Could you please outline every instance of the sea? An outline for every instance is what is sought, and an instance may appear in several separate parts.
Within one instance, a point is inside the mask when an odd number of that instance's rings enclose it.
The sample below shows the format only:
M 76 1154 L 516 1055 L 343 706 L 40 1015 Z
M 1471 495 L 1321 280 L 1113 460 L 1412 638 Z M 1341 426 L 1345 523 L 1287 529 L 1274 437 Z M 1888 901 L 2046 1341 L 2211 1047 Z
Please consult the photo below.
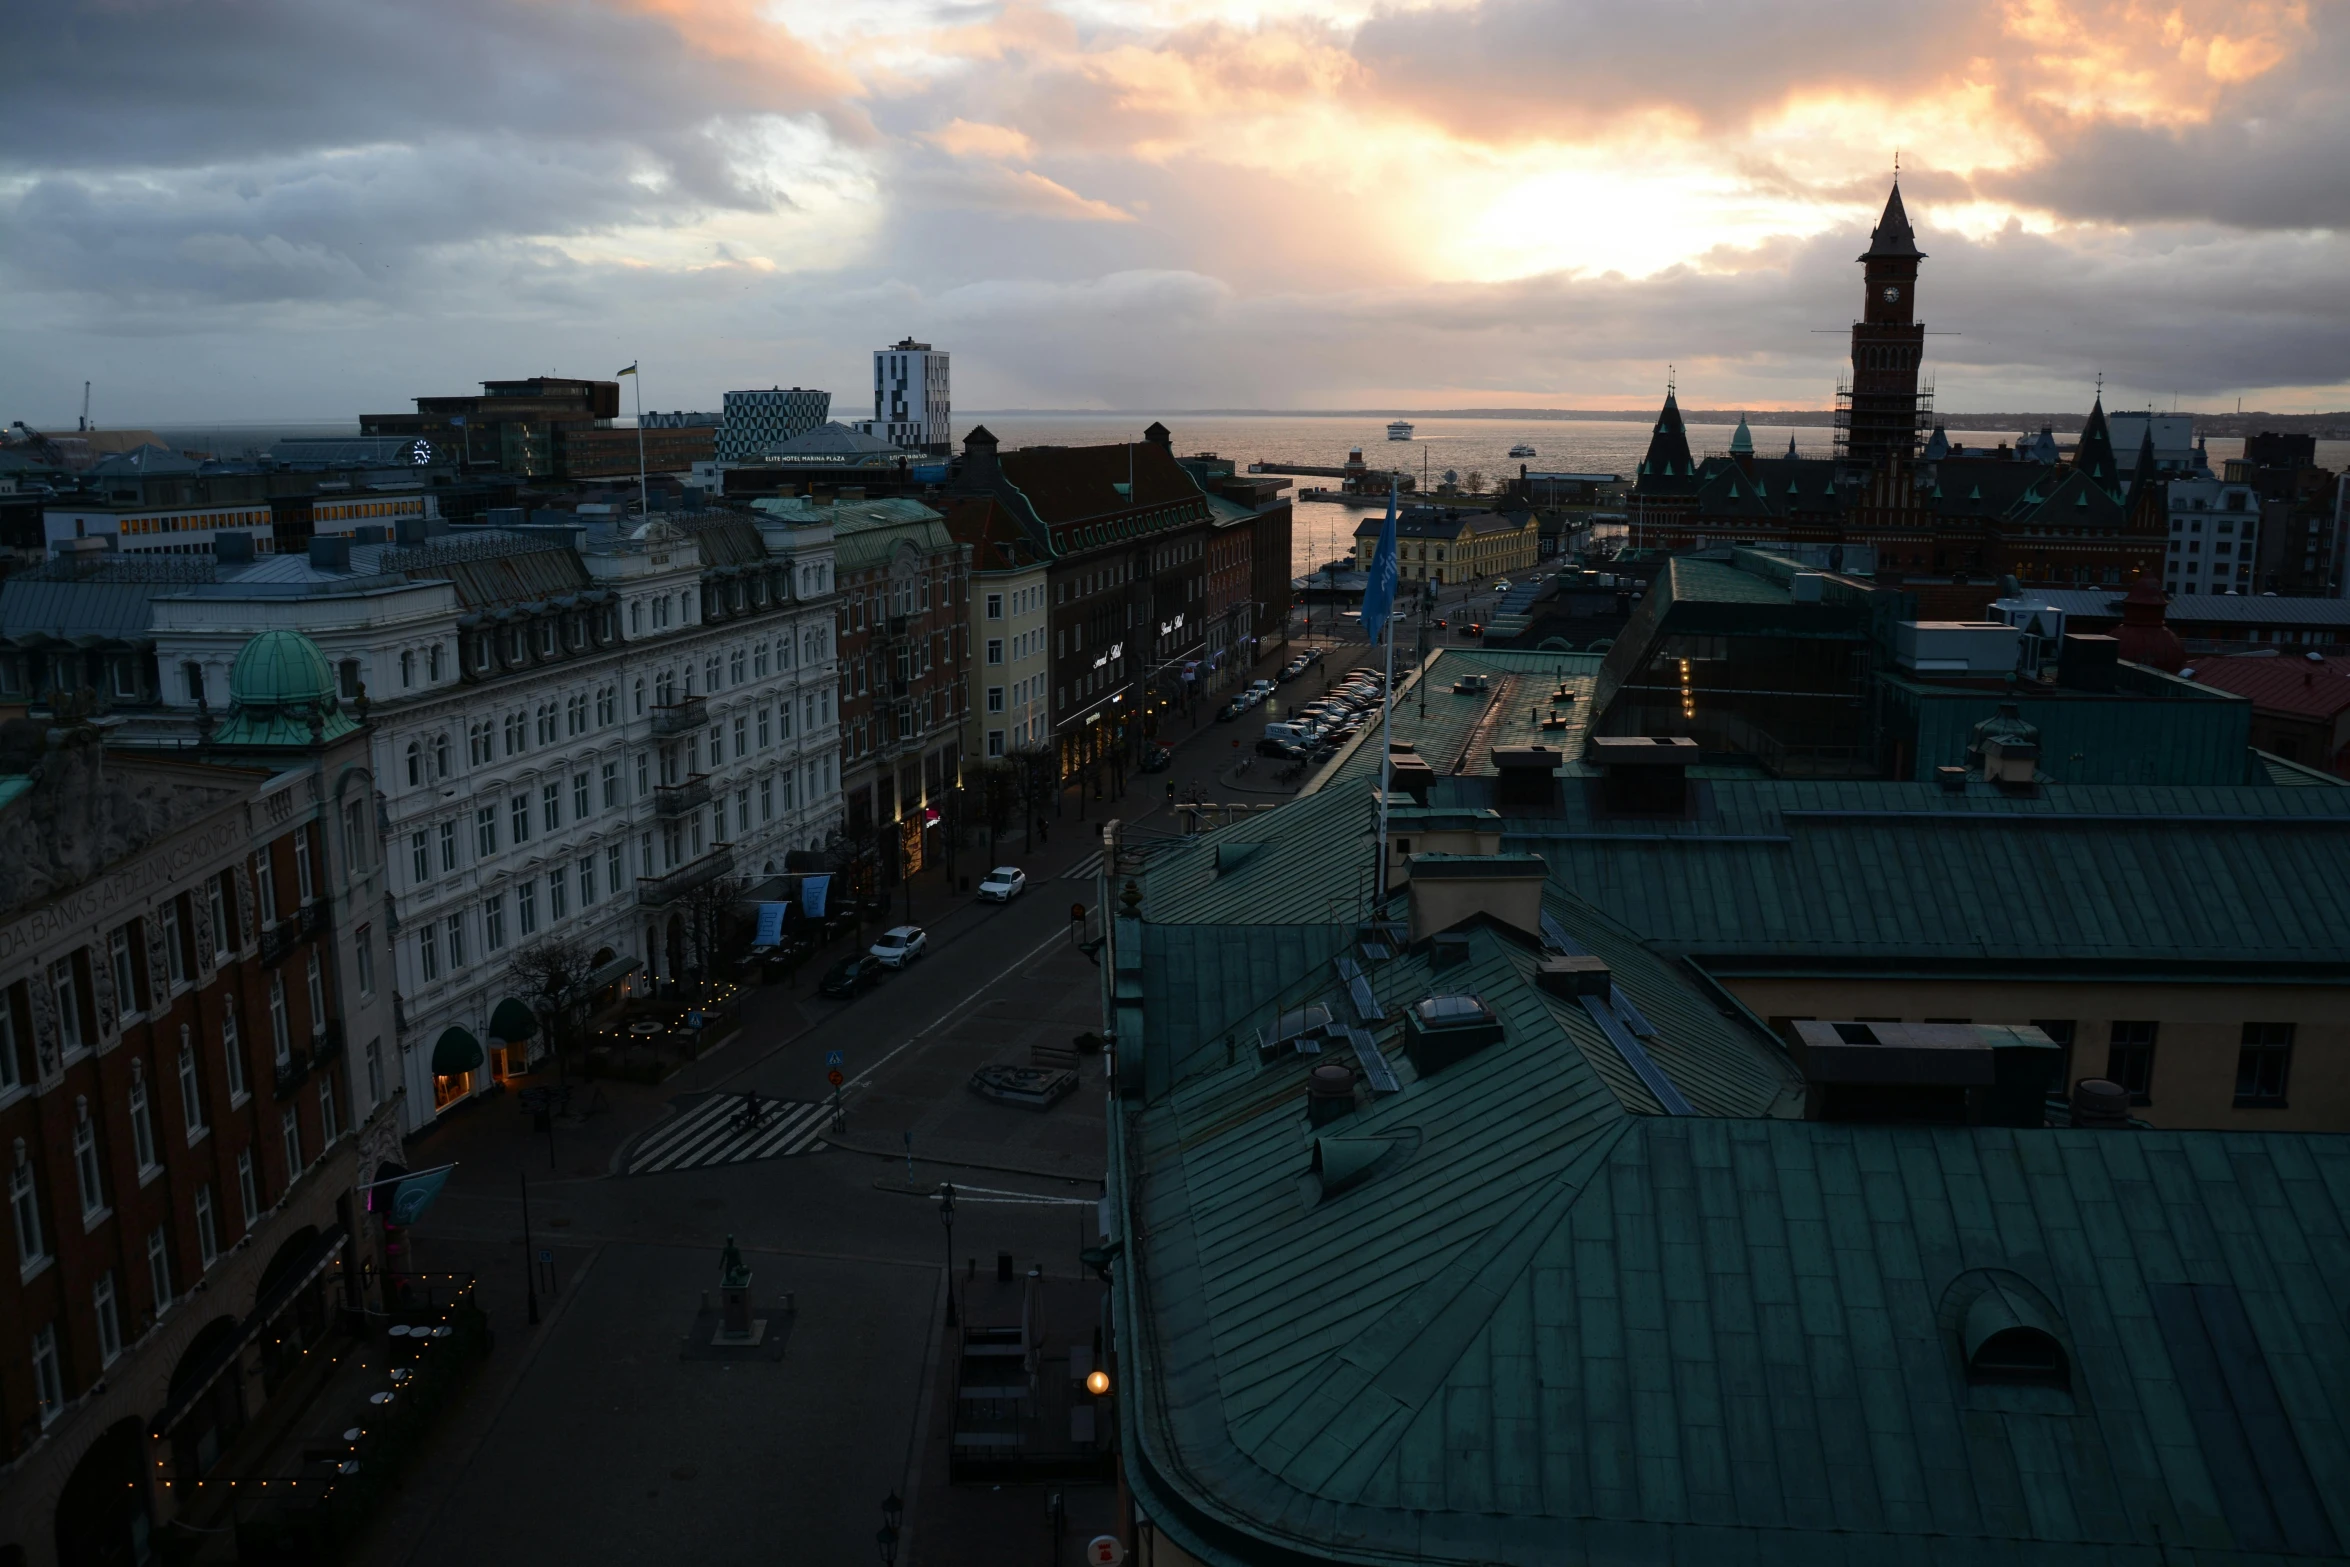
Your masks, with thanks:
M 1213 452 L 1245 468 L 1255 461 L 1338 467 L 1357 446 L 1372 467 L 1405 469 L 1426 475 L 1430 487 L 1451 471 L 1465 483 L 1473 473 L 1490 482 L 1514 474 L 1521 460 L 1534 471 L 1635 474 L 1651 433 L 1648 419 L 1576 420 L 1434 417 L 1413 419 L 1413 440 L 1387 440 L 1386 419 L 1374 415 L 1188 414 L 1164 417 L 1179 455 Z M 1137 439 L 1154 416 L 1144 413 L 1070 413 L 964 410 L 955 417 L 958 431 L 983 421 L 1007 450 L 1025 446 L 1106 444 Z M 230 424 L 158 427 L 157 436 L 175 449 L 203 451 L 228 459 L 258 454 L 287 436 L 354 435 L 356 421 L 312 424 Z M 1300 576 L 1351 553 L 1354 529 L 1367 513 L 1362 508 L 1302 500 L 1295 507 L 1292 562 Z M 1833 430 L 1820 426 L 1786 427 L 1750 421 L 1756 451 L 1766 455 L 1784 454 L 1791 439 L 1800 455 L 1825 456 L 1832 450 Z M 1728 451 L 1734 425 L 1690 424 L 1690 449 L 1699 456 Z M 1967 446 L 2014 442 L 2022 431 L 1952 426 L 1947 434 Z M 2318 441 L 2317 464 L 2338 471 L 2350 466 L 2350 441 Z M 2207 446 L 2214 465 L 2242 453 L 2241 439 L 2212 437 Z M 1536 448 L 1534 459 L 1511 459 L 1508 449 L 1522 443 Z M 1333 482 L 1303 476 L 1291 492 Z

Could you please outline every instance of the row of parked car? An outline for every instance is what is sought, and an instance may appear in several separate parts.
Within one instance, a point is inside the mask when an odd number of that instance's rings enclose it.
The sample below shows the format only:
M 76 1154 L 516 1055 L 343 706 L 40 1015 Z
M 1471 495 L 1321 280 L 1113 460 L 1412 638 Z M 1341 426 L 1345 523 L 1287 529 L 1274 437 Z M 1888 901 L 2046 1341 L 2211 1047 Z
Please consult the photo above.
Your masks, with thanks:
M 1371 720 L 1383 694 L 1384 678 L 1372 669 L 1354 670 L 1320 699 L 1300 706 L 1289 720 L 1268 724 L 1257 747 L 1259 754 L 1289 760 L 1324 761 Z

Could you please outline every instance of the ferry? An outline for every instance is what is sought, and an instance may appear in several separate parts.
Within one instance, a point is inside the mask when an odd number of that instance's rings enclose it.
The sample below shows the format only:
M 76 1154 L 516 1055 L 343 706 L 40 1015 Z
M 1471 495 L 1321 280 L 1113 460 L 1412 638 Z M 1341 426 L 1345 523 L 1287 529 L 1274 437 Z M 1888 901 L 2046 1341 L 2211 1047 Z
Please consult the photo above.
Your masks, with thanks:
M 1408 421 L 1399 419 L 1388 424 L 1386 428 L 1387 440 L 1399 442 L 1408 442 L 1414 439 L 1414 425 Z
M 1521 443 L 1511 447 L 1507 455 L 1512 459 L 1530 459 L 1538 456 L 1536 448 L 1529 444 Z

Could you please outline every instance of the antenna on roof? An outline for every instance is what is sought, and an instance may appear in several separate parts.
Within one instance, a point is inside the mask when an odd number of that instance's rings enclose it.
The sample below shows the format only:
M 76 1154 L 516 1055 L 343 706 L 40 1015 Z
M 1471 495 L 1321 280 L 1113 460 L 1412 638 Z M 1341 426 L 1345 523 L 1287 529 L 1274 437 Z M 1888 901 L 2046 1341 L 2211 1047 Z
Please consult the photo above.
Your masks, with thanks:
M 90 410 L 91 382 L 85 379 L 84 397 L 80 419 L 79 428 L 83 433 L 91 429 L 89 416 Z
M 1668 396 L 1673 395 L 1675 388 L 1674 366 L 1669 362 L 1668 367 L 1668 381 L 1667 388 Z

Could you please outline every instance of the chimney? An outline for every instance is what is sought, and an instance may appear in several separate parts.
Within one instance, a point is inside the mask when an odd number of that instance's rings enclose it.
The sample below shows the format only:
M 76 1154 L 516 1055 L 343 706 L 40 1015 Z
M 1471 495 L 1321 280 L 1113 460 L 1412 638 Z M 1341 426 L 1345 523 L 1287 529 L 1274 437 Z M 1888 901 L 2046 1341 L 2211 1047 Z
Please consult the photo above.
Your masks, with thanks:
M 1393 788 L 1410 796 L 1416 805 L 1427 806 L 1430 791 L 1438 775 L 1428 762 L 1411 751 L 1410 742 L 1395 742 L 1391 747 L 1389 768 Z
M 2109 693 L 2114 690 L 2120 643 L 2113 636 L 2069 633 L 2062 638 L 2058 664 L 2058 680 L 2060 687 L 2088 692 Z
M 1314 1067 L 1308 1076 L 1307 1101 L 1309 1124 L 1318 1128 L 1342 1118 L 1354 1110 L 1355 1071 L 1344 1063 L 1328 1062 Z
M 1556 775 L 1566 759 L 1558 748 L 1540 745 L 1494 747 L 1490 754 L 1498 775 L 1495 793 L 1496 804 L 1502 808 L 1555 809 L 1560 805 Z
M 992 487 L 998 475 L 999 444 L 997 438 L 983 424 L 975 427 L 966 435 L 962 466 L 958 477 L 960 486 L 967 489 L 987 489 Z
M 2106 1129 L 2127 1128 L 2129 1121 L 2127 1092 L 2122 1086 L 2109 1080 L 2091 1078 L 2076 1083 L 2071 1096 L 2071 1124 L 2078 1128 Z
M 1700 750 L 1696 741 L 1687 737 L 1592 737 L 1589 756 L 1603 769 L 1603 796 L 1608 810 L 1622 814 L 1679 816 L 1687 813 L 1689 801 L 1685 769 L 1699 760 Z
M 1611 994 L 1613 973 L 1603 959 L 1587 954 L 1545 956 L 1539 963 L 1535 977 L 1537 985 L 1546 992 L 1568 998 L 1595 996 L 1604 999 Z
M 1433 853 L 1413 855 L 1409 862 L 1410 934 L 1415 941 L 1450 929 L 1477 915 L 1487 915 L 1528 934 L 1539 936 L 1542 894 L 1547 878 L 1547 864 L 1536 854 L 1465 855 Z

